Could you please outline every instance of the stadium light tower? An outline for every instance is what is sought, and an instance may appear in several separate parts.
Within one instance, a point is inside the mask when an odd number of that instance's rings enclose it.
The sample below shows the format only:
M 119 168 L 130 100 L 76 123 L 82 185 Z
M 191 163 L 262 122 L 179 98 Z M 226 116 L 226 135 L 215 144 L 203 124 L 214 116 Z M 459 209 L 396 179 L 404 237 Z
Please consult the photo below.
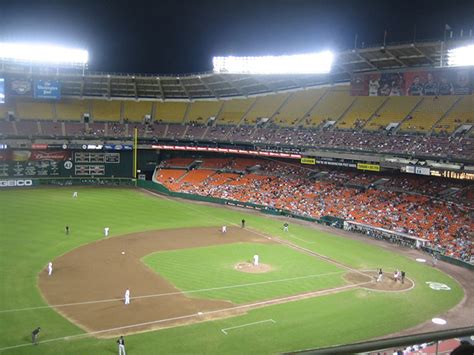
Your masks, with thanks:
M 469 46 L 460 47 L 448 50 L 448 66 L 474 66 L 474 44 Z
M 46 64 L 82 65 L 83 67 L 87 64 L 89 55 L 87 50 L 70 48 L 50 45 L 21 43 L 14 43 L 0 42 L 0 60 L 5 61 L 15 61 L 31 63 Z
M 237 57 L 233 56 L 223 57 L 213 57 L 213 71 L 217 73 L 248 74 L 324 74 L 330 72 L 334 56 L 332 52 L 328 51 L 317 53 L 302 54 L 294 55 L 272 56 L 250 57 Z

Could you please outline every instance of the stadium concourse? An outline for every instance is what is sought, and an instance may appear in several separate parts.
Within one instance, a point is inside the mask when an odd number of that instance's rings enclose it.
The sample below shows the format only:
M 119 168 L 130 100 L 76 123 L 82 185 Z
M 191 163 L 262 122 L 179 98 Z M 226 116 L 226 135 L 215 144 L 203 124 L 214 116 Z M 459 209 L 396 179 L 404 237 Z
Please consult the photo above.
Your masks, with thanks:
M 474 186 L 468 183 L 428 177 L 409 177 L 392 174 L 363 173 L 346 170 L 308 168 L 286 162 L 248 158 L 173 158 L 161 163 L 155 174 L 155 179 L 173 191 L 257 204 L 271 208 L 288 211 L 296 215 L 307 217 L 320 218 L 328 215 L 408 234 L 428 240 L 430 247 L 445 255 L 470 262 L 472 254 L 471 234 L 474 227 L 474 223 L 472 219 L 474 195 Z M 453 195 L 443 197 L 443 191 L 454 188 L 458 191 Z

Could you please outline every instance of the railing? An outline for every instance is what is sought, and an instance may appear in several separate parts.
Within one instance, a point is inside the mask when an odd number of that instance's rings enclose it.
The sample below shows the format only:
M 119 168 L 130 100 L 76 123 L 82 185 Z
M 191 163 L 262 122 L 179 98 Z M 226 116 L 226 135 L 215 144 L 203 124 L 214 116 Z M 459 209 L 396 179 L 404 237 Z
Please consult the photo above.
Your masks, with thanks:
M 427 333 L 426 333 L 397 337 L 383 339 L 345 345 L 329 347 L 317 349 L 302 350 L 290 353 L 293 354 L 309 354 L 313 355 L 320 354 L 344 354 L 363 353 L 371 351 L 375 351 L 392 348 L 400 348 L 400 347 L 429 342 L 434 342 L 461 337 L 465 337 L 474 335 L 474 326 L 461 328 Z

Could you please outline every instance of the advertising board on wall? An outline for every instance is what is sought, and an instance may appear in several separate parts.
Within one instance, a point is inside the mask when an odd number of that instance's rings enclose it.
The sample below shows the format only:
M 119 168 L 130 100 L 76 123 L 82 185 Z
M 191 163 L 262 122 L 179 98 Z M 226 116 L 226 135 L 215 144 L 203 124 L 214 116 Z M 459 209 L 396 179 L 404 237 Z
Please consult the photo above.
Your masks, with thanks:
M 356 96 L 435 96 L 458 95 L 468 95 L 473 92 L 474 84 L 474 71 L 471 69 L 460 69 L 448 68 L 446 69 L 423 70 L 403 72 L 377 73 L 357 74 L 353 76 L 351 83 L 351 95 Z
M 60 99 L 61 94 L 60 89 L 61 86 L 59 80 L 36 80 L 34 87 L 34 97 L 42 99 L 53 99 L 55 100 Z
M 5 82 L 4 78 L 0 78 L 0 104 L 6 103 L 5 102 Z

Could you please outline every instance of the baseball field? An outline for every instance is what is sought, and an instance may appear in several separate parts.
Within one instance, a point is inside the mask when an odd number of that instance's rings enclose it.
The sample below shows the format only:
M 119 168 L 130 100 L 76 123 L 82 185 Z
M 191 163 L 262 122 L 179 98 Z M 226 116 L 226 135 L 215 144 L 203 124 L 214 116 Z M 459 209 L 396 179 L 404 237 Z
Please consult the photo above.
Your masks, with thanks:
M 463 289 L 457 281 L 437 269 L 399 254 L 367 243 L 291 222 L 288 232 L 283 231 L 282 220 L 244 211 L 169 199 L 153 195 L 141 190 L 116 188 L 42 188 L 0 191 L 0 354 L 106 354 L 116 352 L 115 337 L 124 334 L 128 354 L 267 354 L 360 341 L 397 333 L 420 324 L 453 308 L 463 299 Z M 391 280 L 394 269 L 406 270 L 407 278 L 404 284 Z M 41 329 L 38 346 L 31 345 L 31 331 L 40 325 Z M 378 267 L 386 271 L 383 281 L 377 284 L 373 278 Z M 131 305 L 124 305 L 123 294 L 128 287 L 131 293 Z M 440 290 L 429 287 L 430 281 L 447 285 Z M 254 266 L 251 260 L 256 253 L 260 258 L 260 266 Z M 52 261 L 53 273 L 49 277 L 45 266 Z M 110 237 L 104 237 L 104 227 L 110 227 Z M 239 225 L 242 219 L 247 221 L 244 229 Z M 227 233 L 220 233 L 223 225 L 228 227 Z M 66 224 L 71 229 L 68 236 L 65 232 Z M 78 190 L 78 198 L 71 197 Z

